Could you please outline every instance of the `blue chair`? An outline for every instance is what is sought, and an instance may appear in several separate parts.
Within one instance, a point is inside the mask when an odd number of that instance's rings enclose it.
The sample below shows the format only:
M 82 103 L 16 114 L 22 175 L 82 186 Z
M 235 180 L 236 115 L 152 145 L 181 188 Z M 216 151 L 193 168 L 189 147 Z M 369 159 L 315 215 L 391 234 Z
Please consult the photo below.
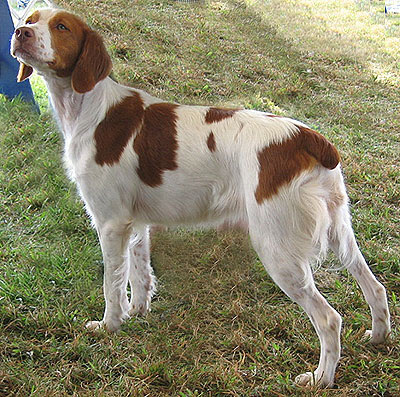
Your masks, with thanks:
M 10 11 L 6 0 L 0 0 L 0 19 L 1 23 L 0 28 L 0 93 L 11 99 L 19 95 L 26 101 L 32 102 L 37 110 L 39 110 L 35 102 L 32 90 L 30 85 L 29 80 L 19 83 L 16 80 L 19 68 L 19 62 L 10 55 L 10 41 L 14 30 L 14 26 L 11 17 Z

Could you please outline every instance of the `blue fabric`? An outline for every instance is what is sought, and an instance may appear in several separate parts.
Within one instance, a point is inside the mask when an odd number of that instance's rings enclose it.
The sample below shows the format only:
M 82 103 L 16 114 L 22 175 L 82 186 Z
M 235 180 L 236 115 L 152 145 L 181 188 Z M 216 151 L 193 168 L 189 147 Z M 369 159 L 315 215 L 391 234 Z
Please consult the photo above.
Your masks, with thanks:
M 19 69 L 19 62 L 10 55 L 10 42 L 14 29 L 13 23 L 11 18 L 10 9 L 9 11 L 7 0 L 0 0 L 0 93 L 11 99 L 19 95 L 25 100 L 35 103 L 33 93 L 28 79 L 20 83 L 16 81 Z M 38 110 L 36 103 L 35 106 Z

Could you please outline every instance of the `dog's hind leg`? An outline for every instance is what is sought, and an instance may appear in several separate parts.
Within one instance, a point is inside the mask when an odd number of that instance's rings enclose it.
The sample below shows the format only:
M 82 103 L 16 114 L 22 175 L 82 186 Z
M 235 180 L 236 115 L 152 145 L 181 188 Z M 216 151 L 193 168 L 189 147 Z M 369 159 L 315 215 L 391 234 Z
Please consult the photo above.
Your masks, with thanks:
M 258 254 L 267 271 L 276 284 L 294 301 L 300 305 L 305 311 L 309 317 L 319 337 L 321 348 L 319 365 L 314 373 L 308 372 L 296 377 L 296 383 L 303 385 L 312 384 L 317 384 L 322 387 L 329 387 L 333 385 L 336 366 L 340 356 L 340 341 L 341 319 L 340 315 L 332 308 L 316 288 L 312 275 L 311 269 L 308 263 L 296 261 L 294 258 L 290 261 L 286 258 L 285 259 L 278 255 L 271 254 L 272 245 L 276 245 L 277 241 L 273 239 L 269 239 L 269 244 L 265 244 L 265 239 L 259 235 L 256 238 L 253 234 L 252 240 Z
M 357 281 L 370 308 L 372 317 L 372 329 L 365 332 L 370 339 L 372 343 L 383 343 L 390 333 L 390 317 L 386 293 L 386 290 L 383 285 L 379 283 L 371 271 L 357 245 L 351 223 L 347 202 L 347 200 L 339 205 L 335 205 L 330 208 L 332 223 L 330 234 L 329 243 L 330 248 L 334 251 L 343 265 L 344 265 Z
M 139 314 L 145 315 L 150 309 L 151 299 L 155 292 L 155 279 L 150 261 L 150 240 L 148 227 L 143 227 L 136 230 L 130 239 L 128 251 L 129 273 L 129 281 L 131 289 L 131 297 L 129 313 L 130 315 Z
M 250 193 L 247 200 L 247 208 L 249 220 L 249 230 L 252 243 L 266 270 L 277 285 L 294 301 L 302 307 L 310 319 L 318 335 L 320 342 L 320 354 L 319 365 L 315 371 L 302 374 L 296 377 L 296 382 L 300 385 L 317 385 L 321 387 L 331 387 L 334 382 L 335 371 L 340 355 L 340 343 L 341 317 L 329 304 L 316 288 L 310 265 L 311 260 L 318 258 L 322 251 L 326 248 L 330 221 L 323 190 L 319 181 L 305 177 L 294 182 L 291 186 L 283 187 L 278 194 L 260 203 L 256 202 Z
M 333 385 L 336 366 L 340 356 L 340 341 L 341 317 L 329 304 L 316 288 L 309 263 L 296 257 L 286 250 L 291 236 L 279 235 L 276 230 L 272 230 L 257 222 L 261 229 L 250 222 L 250 231 L 252 242 L 266 270 L 274 281 L 289 297 L 303 308 L 309 317 L 318 335 L 321 347 L 319 365 L 315 372 L 308 372 L 296 377 L 296 383 L 301 385 L 316 384 L 322 387 L 329 387 Z

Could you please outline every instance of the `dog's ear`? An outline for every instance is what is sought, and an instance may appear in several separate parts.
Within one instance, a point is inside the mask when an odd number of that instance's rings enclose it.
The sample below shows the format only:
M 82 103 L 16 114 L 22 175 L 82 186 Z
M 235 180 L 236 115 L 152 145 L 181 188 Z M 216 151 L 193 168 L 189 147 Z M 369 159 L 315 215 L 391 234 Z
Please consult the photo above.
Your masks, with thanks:
M 97 83 L 105 78 L 110 74 L 112 67 L 112 63 L 100 35 L 91 30 L 86 33 L 85 41 L 79 58 L 72 73 L 72 88 L 79 93 L 84 93 L 92 90 Z
M 19 72 L 17 78 L 17 82 L 21 82 L 28 78 L 33 72 L 33 68 L 21 62 L 20 63 Z

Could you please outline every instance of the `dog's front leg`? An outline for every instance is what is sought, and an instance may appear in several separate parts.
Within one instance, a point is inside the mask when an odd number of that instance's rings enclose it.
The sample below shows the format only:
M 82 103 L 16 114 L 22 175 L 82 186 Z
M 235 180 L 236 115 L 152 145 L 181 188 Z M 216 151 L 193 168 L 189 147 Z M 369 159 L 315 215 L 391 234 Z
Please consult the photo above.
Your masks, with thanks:
M 131 289 L 130 315 L 138 314 L 145 315 L 150 309 L 151 299 L 155 292 L 155 279 L 150 261 L 150 246 L 149 227 L 143 227 L 135 230 L 135 232 L 130 240 L 128 251 L 129 273 L 129 281 Z
M 114 224 L 108 223 L 97 228 L 103 254 L 104 268 L 104 284 L 103 284 L 105 300 L 105 310 L 103 320 L 99 321 L 91 321 L 86 325 L 90 329 L 96 329 L 104 327 L 110 331 L 117 331 L 124 320 L 128 318 L 129 303 L 127 296 L 127 287 L 129 270 L 126 256 L 130 230 L 126 225 Z

